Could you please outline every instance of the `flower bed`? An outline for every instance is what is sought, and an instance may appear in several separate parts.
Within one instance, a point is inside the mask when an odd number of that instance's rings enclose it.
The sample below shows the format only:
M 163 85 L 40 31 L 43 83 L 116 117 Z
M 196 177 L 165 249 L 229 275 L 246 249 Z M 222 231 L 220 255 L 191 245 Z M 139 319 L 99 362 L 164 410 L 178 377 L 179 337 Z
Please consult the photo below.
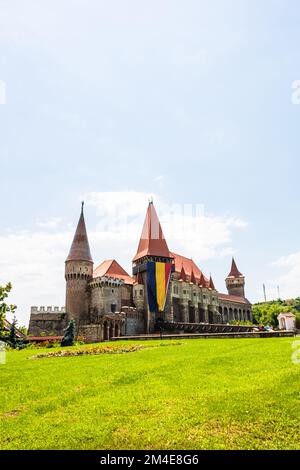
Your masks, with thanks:
M 48 353 L 42 353 L 29 357 L 29 359 L 36 359 L 56 357 L 67 357 L 87 355 L 113 354 L 120 354 L 138 351 L 144 349 L 151 347 L 152 346 L 136 345 L 118 345 L 114 346 L 97 346 L 85 348 L 75 349 L 60 349 L 56 351 L 46 352 Z

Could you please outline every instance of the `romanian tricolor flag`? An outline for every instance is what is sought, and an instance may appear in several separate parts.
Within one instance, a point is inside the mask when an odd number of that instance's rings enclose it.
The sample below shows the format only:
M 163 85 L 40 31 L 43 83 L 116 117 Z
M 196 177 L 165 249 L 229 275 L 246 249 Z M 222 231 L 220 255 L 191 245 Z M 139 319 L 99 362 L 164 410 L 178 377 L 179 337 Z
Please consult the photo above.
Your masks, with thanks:
M 170 276 L 172 264 L 171 263 L 153 262 L 147 262 L 147 284 L 148 300 L 149 308 L 151 312 L 163 312 L 165 305 Z

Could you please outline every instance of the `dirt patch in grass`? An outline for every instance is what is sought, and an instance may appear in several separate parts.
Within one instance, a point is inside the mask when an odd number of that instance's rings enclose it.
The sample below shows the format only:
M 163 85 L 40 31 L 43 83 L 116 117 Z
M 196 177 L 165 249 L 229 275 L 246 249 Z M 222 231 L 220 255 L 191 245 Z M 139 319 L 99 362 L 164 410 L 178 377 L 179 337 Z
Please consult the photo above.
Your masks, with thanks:
M 2 413 L 2 418 L 15 418 L 19 416 L 21 412 L 21 410 L 10 410 L 12 411 Z

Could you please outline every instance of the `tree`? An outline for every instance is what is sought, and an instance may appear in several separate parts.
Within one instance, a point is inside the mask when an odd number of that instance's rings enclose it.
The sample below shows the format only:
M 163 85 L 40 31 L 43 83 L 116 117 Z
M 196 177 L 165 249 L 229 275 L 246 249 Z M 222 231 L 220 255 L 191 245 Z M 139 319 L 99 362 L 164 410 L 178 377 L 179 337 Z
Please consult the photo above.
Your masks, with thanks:
M 65 330 L 64 336 L 61 342 L 61 346 L 71 346 L 74 344 L 75 334 L 75 322 L 72 318 L 69 323 L 66 329 Z
M 16 317 L 14 317 L 10 327 L 10 329 L 8 337 L 8 342 L 11 347 L 16 348 L 17 344 L 17 321 Z
M 8 304 L 4 301 L 8 296 L 8 295 L 12 288 L 12 284 L 10 283 L 9 283 L 5 285 L 7 286 L 1 286 L 0 284 L 0 333 L 3 332 L 4 328 L 4 322 L 7 313 L 14 313 L 16 309 L 16 305 Z
M 297 314 L 298 313 L 295 307 L 295 301 L 270 301 L 272 302 L 261 303 L 253 305 L 252 310 L 255 323 L 263 325 L 269 325 L 274 327 L 278 327 L 278 320 L 277 318 L 280 313 L 287 313 L 289 312 Z
M 28 330 L 27 327 L 23 325 L 24 326 L 18 326 L 18 331 L 19 331 L 25 336 L 29 335 L 28 334 Z

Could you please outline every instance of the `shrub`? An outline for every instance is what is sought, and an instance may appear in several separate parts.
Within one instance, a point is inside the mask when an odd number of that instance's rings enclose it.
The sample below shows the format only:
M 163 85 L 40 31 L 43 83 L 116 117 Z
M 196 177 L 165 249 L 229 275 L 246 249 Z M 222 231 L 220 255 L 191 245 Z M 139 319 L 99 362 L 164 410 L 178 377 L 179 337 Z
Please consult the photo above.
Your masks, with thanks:
M 72 318 L 69 323 L 65 331 L 64 337 L 63 338 L 61 342 L 61 346 L 65 347 L 66 346 L 71 346 L 74 344 L 75 334 L 75 322 Z
M 16 317 L 14 317 L 10 327 L 10 329 L 7 340 L 9 344 L 12 348 L 16 348 L 17 344 L 17 337 L 16 333 L 17 327 L 17 322 Z

